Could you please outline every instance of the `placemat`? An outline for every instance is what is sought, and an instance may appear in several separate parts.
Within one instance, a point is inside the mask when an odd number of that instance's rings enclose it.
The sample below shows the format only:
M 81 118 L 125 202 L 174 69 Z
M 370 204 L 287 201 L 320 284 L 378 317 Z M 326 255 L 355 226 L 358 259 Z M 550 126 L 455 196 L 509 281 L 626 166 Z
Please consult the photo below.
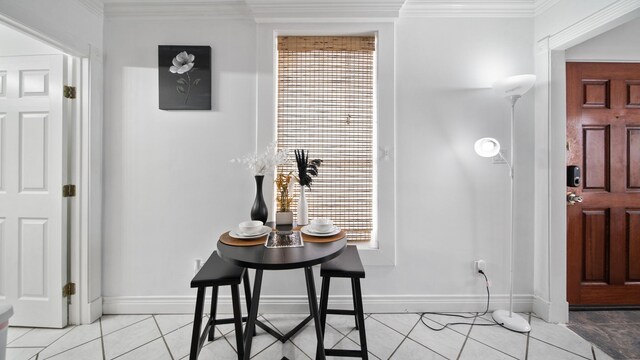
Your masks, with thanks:
M 327 237 L 323 237 L 313 236 L 302 233 L 303 239 L 304 242 L 321 243 L 326 243 L 335 241 L 340 240 L 347 236 L 345 231 L 341 229 L 341 230 L 338 234 L 331 236 Z M 295 230 L 299 230 L 303 227 L 299 226 L 292 229 Z
M 233 246 L 251 246 L 264 245 L 267 239 L 268 234 L 258 238 L 254 239 L 237 239 L 230 236 L 229 232 L 225 232 L 220 236 L 219 241 L 225 244 Z

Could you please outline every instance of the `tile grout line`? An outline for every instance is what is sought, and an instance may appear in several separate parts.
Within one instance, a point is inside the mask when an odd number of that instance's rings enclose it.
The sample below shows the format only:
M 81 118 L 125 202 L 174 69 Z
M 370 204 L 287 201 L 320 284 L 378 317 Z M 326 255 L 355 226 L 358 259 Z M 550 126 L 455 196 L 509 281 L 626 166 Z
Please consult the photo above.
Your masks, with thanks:
M 420 321 L 420 318 L 419 318 L 409 331 L 405 335 L 403 339 L 398 345 L 394 351 L 390 354 L 389 358 L 390 360 L 393 356 L 406 340 L 411 332 L 412 332 Z M 374 320 L 378 321 L 378 320 L 372 317 Z M 383 323 L 383 325 L 387 325 L 385 324 Z
M 529 351 L 529 347 L 530 337 L 531 329 L 528 333 L 527 331 L 527 336 L 525 348 L 525 360 L 528 360 Z M 531 326 L 531 313 L 529 313 L 528 322 L 529 322 L 529 326 Z
M 157 337 L 147 342 L 129 350 L 112 358 L 112 360 L 120 358 L 123 356 L 132 352 L 153 342 L 156 341 L 162 337 Z
M 106 360 L 105 350 L 104 343 L 104 338 L 102 324 L 102 317 L 99 318 L 100 326 L 100 335 L 102 352 L 103 360 Z
M 62 335 L 58 337 L 53 341 L 47 345 L 43 347 L 42 348 L 36 355 L 38 355 L 54 343 L 59 340 L 70 332 L 76 328 L 76 326 L 71 326 L 69 330 L 63 333 Z
M 10 342 L 7 343 L 7 346 L 8 348 L 10 344 L 15 341 L 21 338 L 26 335 L 30 332 L 34 330 L 34 328 L 30 328 L 28 331 L 14 339 Z M 12 327 L 9 327 L 9 331 L 11 328 Z
M 457 360 L 460 359 L 461 355 L 468 340 L 470 336 L 470 334 L 473 328 L 478 317 L 474 317 L 470 327 L 467 333 L 464 341 L 459 352 L 457 357 L 456 358 Z
M 237 355 L 238 351 L 238 350 L 234 348 L 230 341 L 228 339 L 226 335 L 232 333 L 230 332 L 226 333 L 228 334 L 223 334 L 221 330 L 219 329 L 215 329 L 221 334 L 220 338 L 217 339 L 220 340 L 221 338 L 225 340 L 225 341 Z M 210 342 L 206 345 L 209 345 L 213 343 L 216 340 L 214 335 L 214 340 Z M 244 339 L 244 335 L 243 333 L 243 337 Z M 243 344 L 244 346 L 244 341 Z
M 155 320 L 154 315 L 152 315 L 148 317 L 135 323 L 128 326 L 127 327 L 140 323 L 140 322 L 145 321 L 151 318 L 153 318 L 153 319 L 157 326 L 160 334 L 160 336 L 127 351 L 113 358 L 114 359 L 120 358 L 126 354 L 131 353 L 131 352 L 149 344 L 161 338 L 163 338 L 164 342 L 164 338 L 162 332 L 159 328 L 159 326 Z M 193 323 L 194 322 L 192 322 L 188 324 L 180 327 L 171 332 L 174 332 L 185 327 L 186 326 Z M 109 335 L 126 328 L 126 327 L 124 327 L 107 335 Z M 170 355 L 173 359 L 173 356 L 170 350 L 169 351 Z
M 295 347 L 303 354 L 309 358 L 310 359 L 314 359 L 310 355 L 303 351 L 298 345 L 294 343 L 292 339 L 295 335 L 291 338 L 286 341 L 289 342 Z M 274 328 L 283 335 L 276 325 L 274 324 L 267 318 L 263 315 L 262 318 L 267 322 Z M 338 331 L 338 332 L 341 336 L 343 334 Z M 315 358 L 315 353 L 314 356 Z
M 143 319 L 141 319 L 133 323 L 127 325 L 123 327 L 106 334 L 103 334 L 103 337 L 106 336 L 110 335 L 114 333 L 122 330 L 137 324 L 148 319 L 152 317 L 154 315 L 149 315 L 149 316 Z M 101 319 L 102 321 L 102 318 Z M 102 322 L 101 323 L 102 325 Z M 101 330 L 102 332 L 102 329 Z
M 294 343 L 292 339 L 291 338 L 287 340 L 287 342 L 291 342 L 291 344 L 299 350 L 299 351 L 310 359 L 314 359 L 315 355 L 312 357 L 301 349 L 298 345 Z M 267 318 L 263 315 L 262 318 L 267 322 L 274 328 L 283 335 L 276 325 L 274 324 Z M 336 330 L 340 335 L 344 335 L 342 333 Z M 337 342 L 342 341 L 343 337 Z M 296 336 L 292 336 L 292 338 L 294 337 Z M 328 322 L 327 325 L 329 325 Z
M 368 317 L 370 318 L 390 329 L 394 331 L 403 336 L 408 335 L 408 333 L 406 334 L 404 334 L 388 325 L 372 316 Z M 415 325 L 414 324 L 409 332 L 411 332 L 417 323 L 418 322 L 421 320 L 419 318 Z
M 165 339 L 161 329 L 160 328 L 156 318 L 155 319 L 155 315 L 152 315 L 152 317 L 156 325 L 167 350 L 170 356 L 171 360 L 175 360 L 175 359 Z
M 69 351 L 85 345 L 98 339 L 102 337 L 100 336 L 89 340 L 82 343 L 66 349 L 54 354 L 53 354 L 46 359 L 51 358 L 59 355 Z M 42 351 L 46 350 L 49 346 L 48 346 L 44 348 L 38 353 L 39 356 Z
M 572 354 L 584 359 L 589 359 L 584 356 L 576 353 L 572 351 L 566 349 L 559 346 L 533 336 L 530 337 L 538 341 L 539 341 L 556 348 Z

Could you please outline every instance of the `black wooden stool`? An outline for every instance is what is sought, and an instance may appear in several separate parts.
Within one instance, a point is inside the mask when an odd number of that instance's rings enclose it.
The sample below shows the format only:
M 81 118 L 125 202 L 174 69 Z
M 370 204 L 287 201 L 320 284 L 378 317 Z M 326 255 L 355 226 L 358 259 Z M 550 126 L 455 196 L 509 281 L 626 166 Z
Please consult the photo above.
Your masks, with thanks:
M 191 281 L 191 288 L 198 288 L 189 360 L 196 360 L 206 338 L 210 341 L 214 340 L 215 325 L 234 323 L 238 359 L 243 359 L 244 349 L 242 322 L 247 320 L 242 317 L 240 306 L 239 285 L 243 280 L 248 313 L 251 301 L 248 272 L 245 268 L 236 266 L 221 259 L 215 250 L 210 257 Z M 233 318 L 223 319 L 216 319 L 218 295 L 218 287 L 227 285 L 231 287 L 233 314 Z M 201 335 L 200 332 L 205 296 L 207 287 L 212 287 L 211 308 L 211 314 Z
M 347 246 L 344 252 L 336 258 L 321 265 L 321 271 L 322 283 L 320 305 L 320 319 L 322 332 L 324 335 L 327 314 L 342 315 L 351 315 L 355 316 L 355 323 L 359 333 L 361 350 L 325 349 L 325 356 L 359 357 L 368 360 L 368 356 L 361 290 L 360 279 L 365 277 L 365 272 L 357 250 L 357 246 Z M 349 310 L 327 309 L 328 305 L 328 301 L 330 282 L 332 277 L 341 278 L 350 278 L 351 280 L 354 310 Z M 321 351 L 319 346 L 317 352 Z

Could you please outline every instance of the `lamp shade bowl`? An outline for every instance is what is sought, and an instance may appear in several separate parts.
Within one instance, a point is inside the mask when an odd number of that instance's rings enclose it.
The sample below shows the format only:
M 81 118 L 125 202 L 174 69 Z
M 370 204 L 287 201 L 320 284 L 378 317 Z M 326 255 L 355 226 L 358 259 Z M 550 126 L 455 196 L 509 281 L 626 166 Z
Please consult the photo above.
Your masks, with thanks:
M 518 75 L 499 80 L 494 83 L 492 87 L 498 96 L 507 98 L 515 96 L 519 97 L 523 95 L 529 91 L 534 85 L 536 80 L 536 76 L 532 74 L 525 74 L 523 75 Z
M 482 157 L 493 157 L 499 154 L 500 150 L 500 143 L 496 139 L 487 137 L 486 138 L 482 138 L 476 141 L 474 145 L 474 149 L 477 154 Z

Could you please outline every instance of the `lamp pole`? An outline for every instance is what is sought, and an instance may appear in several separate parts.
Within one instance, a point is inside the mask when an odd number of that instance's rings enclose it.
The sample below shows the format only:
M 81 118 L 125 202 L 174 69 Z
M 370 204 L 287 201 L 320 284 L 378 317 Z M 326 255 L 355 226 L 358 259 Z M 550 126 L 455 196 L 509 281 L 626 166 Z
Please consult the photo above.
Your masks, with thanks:
M 536 79 L 535 75 L 527 74 L 510 77 L 499 81 L 492 85 L 497 94 L 509 101 L 511 106 L 510 113 L 510 155 L 508 160 L 500 149 L 500 145 L 498 141 L 492 138 L 483 138 L 478 140 L 474 146 L 476 153 L 483 157 L 492 157 L 497 155 L 501 157 L 509 167 L 510 183 L 510 190 L 509 209 L 510 213 L 509 260 L 509 310 L 496 310 L 491 314 L 495 322 L 511 330 L 519 332 L 529 332 L 531 327 L 527 320 L 517 314 L 513 313 L 514 258 L 514 237 L 515 233 L 514 194 L 514 186 L 515 174 L 514 170 L 515 148 L 514 143 L 515 115 L 515 105 L 518 99 L 533 87 Z M 486 143 L 490 147 L 485 147 Z

